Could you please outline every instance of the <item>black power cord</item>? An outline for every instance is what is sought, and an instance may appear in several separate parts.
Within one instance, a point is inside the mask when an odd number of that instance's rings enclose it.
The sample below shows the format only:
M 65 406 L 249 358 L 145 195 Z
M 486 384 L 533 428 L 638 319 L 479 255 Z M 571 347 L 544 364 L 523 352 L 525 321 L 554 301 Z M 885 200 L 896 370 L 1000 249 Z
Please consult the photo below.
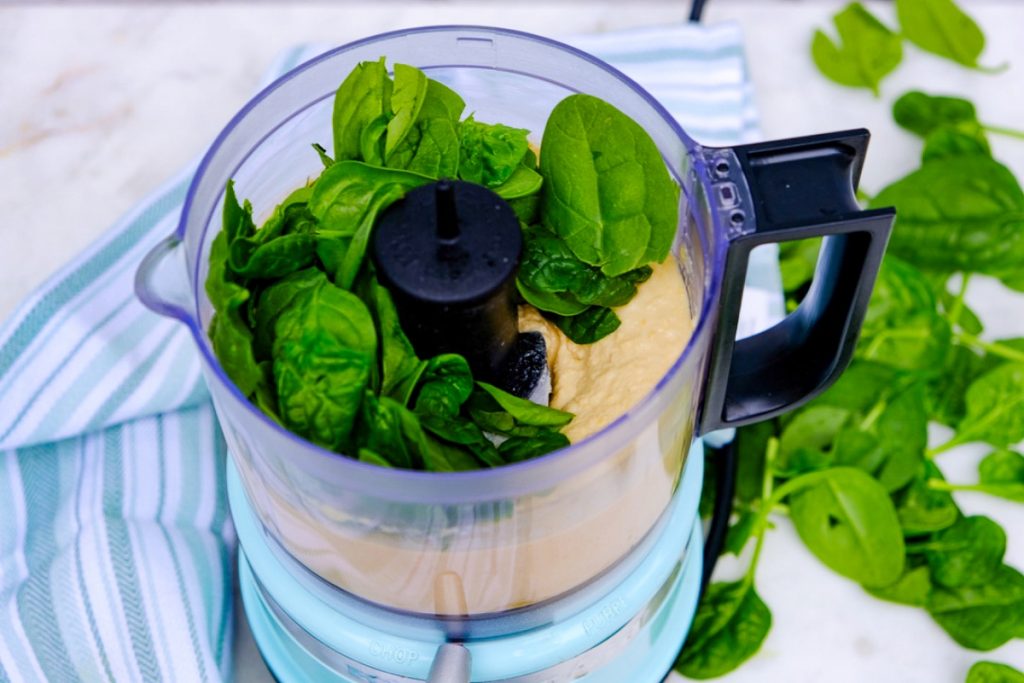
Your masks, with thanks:
M 704 7 L 706 3 L 706 0 L 691 0 L 691 9 L 689 19 L 690 22 L 700 22 Z

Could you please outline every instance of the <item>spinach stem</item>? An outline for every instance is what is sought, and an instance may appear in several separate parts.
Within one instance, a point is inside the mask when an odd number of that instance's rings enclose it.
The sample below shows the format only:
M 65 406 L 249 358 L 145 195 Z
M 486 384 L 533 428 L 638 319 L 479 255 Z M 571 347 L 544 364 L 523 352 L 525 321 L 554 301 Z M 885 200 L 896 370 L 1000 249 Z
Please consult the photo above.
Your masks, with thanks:
M 957 434 L 953 436 L 953 437 L 944 443 L 926 450 L 924 455 L 930 460 L 934 460 L 934 458 L 940 454 L 962 444 L 963 442 Z
M 860 424 L 860 431 L 868 431 L 874 424 L 877 420 L 884 412 L 887 406 L 888 400 L 885 396 L 873 406 L 871 410 Z
M 986 132 L 1020 139 L 1024 139 L 1024 131 L 1017 130 L 999 126 L 983 125 L 982 127 Z
M 998 356 L 1007 360 L 1018 362 L 1024 362 L 1024 352 L 1018 350 L 998 342 L 987 342 L 972 334 L 962 331 L 957 334 L 957 340 L 965 344 L 982 350 L 993 355 Z
M 748 568 L 744 580 L 750 586 L 753 582 L 757 565 L 759 561 L 768 525 L 768 516 L 772 510 L 776 501 L 773 496 L 774 478 L 774 465 L 779 451 L 779 438 L 771 437 L 768 441 L 766 449 L 764 471 L 762 479 L 762 496 L 763 506 L 755 523 L 757 538 L 755 548 Z
M 962 282 L 958 293 L 947 315 L 949 322 L 951 326 L 957 326 L 963 310 L 964 302 L 969 282 L 971 277 L 971 273 L 967 272 L 962 274 Z
M 940 479 L 928 479 L 927 484 L 928 488 L 938 491 L 951 492 L 965 491 L 974 492 L 987 492 L 989 487 L 982 484 L 959 484 L 953 483 Z

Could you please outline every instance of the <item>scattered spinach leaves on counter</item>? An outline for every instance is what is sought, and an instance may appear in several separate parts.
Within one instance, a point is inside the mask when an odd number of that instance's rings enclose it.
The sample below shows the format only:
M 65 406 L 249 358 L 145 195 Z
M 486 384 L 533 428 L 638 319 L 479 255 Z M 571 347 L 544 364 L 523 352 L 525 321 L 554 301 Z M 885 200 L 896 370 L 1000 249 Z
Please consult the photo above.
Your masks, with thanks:
M 958 63 L 967 68 L 993 73 L 1005 70 L 1006 64 L 993 69 L 980 66 L 978 60 L 984 48 L 985 37 L 978 25 L 952 0 L 895 0 L 899 31 L 894 31 L 872 14 L 860 2 L 852 2 L 832 17 L 840 40 L 838 44 L 820 29 L 815 32 L 811 47 L 813 61 L 824 76 L 843 86 L 869 88 L 877 98 L 880 94 L 880 82 L 899 65 L 903 57 L 902 41 L 906 39 L 923 50 Z
M 739 583 L 713 583 L 700 606 L 693 631 L 675 668 L 691 678 L 713 678 L 734 669 L 756 652 L 770 625 L 770 610 L 759 599 L 756 614 L 737 607 L 749 589 L 771 513 L 788 514 L 807 548 L 826 566 L 858 583 L 873 597 L 925 610 L 959 645 L 986 652 L 1024 635 L 1024 575 L 1004 562 L 1007 534 L 993 518 L 962 513 L 952 493 L 973 491 L 1024 504 L 1024 455 L 1011 449 L 1024 438 L 1024 339 L 985 340 L 983 323 L 964 300 L 973 273 L 986 274 L 1019 286 L 1024 252 L 1024 194 L 1011 172 L 992 158 L 987 133 L 1018 134 L 979 123 L 975 106 L 965 99 L 911 92 L 898 99 L 892 113 L 899 124 L 924 140 L 921 168 L 870 198 L 870 206 L 897 206 L 897 222 L 866 315 L 852 364 L 829 390 L 791 414 L 736 430 L 738 469 L 734 514 L 723 551 L 741 557 L 753 538 L 756 542 L 747 577 Z M 806 293 L 814 272 L 819 242 L 781 244 L 780 263 L 788 310 L 793 310 Z M 977 482 L 947 482 L 939 466 L 945 452 L 968 442 L 986 442 L 996 449 L 979 463 Z M 982 661 L 972 669 L 967 682 L 1018 681 L 1022 674 L 1002 665 Z M 939 422 L 953 429 L 953 436 L 928 448 L 928 422 Z M 701 627 L 732 645 L 726 655 L 713 639 L 696 634 Z
M 966 683 L 1024 683 L 1024 673 L 1005 664 L 987 661 L 981 661 L 974 664 L 968 672 Z

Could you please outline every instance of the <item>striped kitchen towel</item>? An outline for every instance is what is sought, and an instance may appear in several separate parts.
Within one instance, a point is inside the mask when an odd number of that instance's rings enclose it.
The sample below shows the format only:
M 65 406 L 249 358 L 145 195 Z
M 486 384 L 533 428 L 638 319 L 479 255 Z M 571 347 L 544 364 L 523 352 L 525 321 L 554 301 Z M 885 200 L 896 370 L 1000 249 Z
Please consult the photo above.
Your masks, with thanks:
M 0 681 L 211 681 L 231 678 L 233 621 L 232 584 L 233 531 L 226 506 L 224 479 L 225 448 L 203 382 L 192 340 L 183 326 L 149 312 L 133 297 L 133 274 L 142 256 L 175 226 L 193 166 L 145 199 L 92 247 L 50 279 L 0 329 Z M 677 26 L 579 38 L 571 42 L 616 64 L 662 100 L 695 138 L 711 145 L 734 144 L 756 138 L 756 124 L 737 26 Z M 304 46 L 282 56 L 269 72 L 270 80 L 320 51 Z M 775 314 L 782 309 L 769 255 L 757 291 L 772 299 Z

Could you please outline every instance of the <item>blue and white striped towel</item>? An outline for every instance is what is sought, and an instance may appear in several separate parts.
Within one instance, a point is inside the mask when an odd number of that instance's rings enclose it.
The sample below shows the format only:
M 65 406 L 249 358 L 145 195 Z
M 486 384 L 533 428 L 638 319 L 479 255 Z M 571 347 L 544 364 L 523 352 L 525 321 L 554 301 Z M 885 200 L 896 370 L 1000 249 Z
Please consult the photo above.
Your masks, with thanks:
M 230 678 L 234 610 L 231 583 L 234 534 L 226 507 L 224 480 L 225 448 L 201 376 L 193 343 L 183 326 L 149 312 L 133 296 L 132 279 L 142 255 L 174 228 L 193 168 L 188 169 L 151 195 L 75 261 L 50 278 L 0 329 L 0 681 L 210 681 Z M 697 139 L 714 146 L 749 141 L 756 135 L 756 123 L 743 60 L 740 33 L 735 26 L 698 27 L 685 25 L 580 38 L 572 42 L 616 64 L 658 96 Z M 295 48 L 275 63 L 267 79 L 277 76 L 318 52 L 313 48 Z

